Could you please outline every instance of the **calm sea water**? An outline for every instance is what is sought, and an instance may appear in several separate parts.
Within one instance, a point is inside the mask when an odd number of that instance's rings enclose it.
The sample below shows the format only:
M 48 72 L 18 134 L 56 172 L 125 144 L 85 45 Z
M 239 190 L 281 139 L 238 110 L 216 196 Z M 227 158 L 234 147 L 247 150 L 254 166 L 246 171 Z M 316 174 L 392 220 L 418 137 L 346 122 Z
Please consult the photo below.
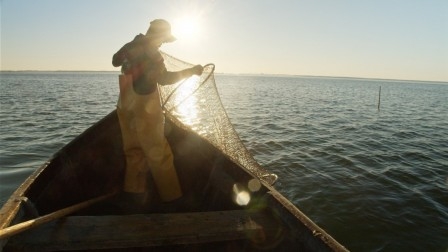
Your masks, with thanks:
M 313 220 L 351 251 L 448 251 L 448 83 L 435 83 L 338 78 L 322 78 L 216 75 L 216 82 L 229 116 L 244 143 L 263 166 L 280 175 L 275 187 Z M 117 73 L 85 72 L 32 72 L 8 73 L 2 72 L 0 79 L 0 206 L 32 171 L 41 165 L 55 152 L 92 124 L 114 109 L 118 92 Z M 380 112 L 377 106 L 380 85 L 382 90 Z

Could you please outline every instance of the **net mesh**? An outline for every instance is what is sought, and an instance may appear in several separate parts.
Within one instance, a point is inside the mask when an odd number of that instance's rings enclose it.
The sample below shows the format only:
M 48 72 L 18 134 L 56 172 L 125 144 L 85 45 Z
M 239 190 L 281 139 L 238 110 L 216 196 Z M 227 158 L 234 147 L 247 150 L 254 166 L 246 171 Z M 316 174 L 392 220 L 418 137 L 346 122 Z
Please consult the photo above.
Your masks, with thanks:
M 204 70 L 202 76 L 193 76 L 172 85 L 159 86 L 160 95 L 166 114 L 178 124 L 185 129 L 194 132 L 212 144 L 234 162 L 238 164 L 256 177 L 265 182 L 272 185 L 276 181 L 277 176 L 260 166 L 246 148 L 240 139 L 229 119 L 221 101 L 216 85 L 214 74 L 214 64 L 209 64 L 204 66 Z M 167 54 L 162 52 L 168 71 L 178 71 L 194 66 L 191 64 L 180 60 Z

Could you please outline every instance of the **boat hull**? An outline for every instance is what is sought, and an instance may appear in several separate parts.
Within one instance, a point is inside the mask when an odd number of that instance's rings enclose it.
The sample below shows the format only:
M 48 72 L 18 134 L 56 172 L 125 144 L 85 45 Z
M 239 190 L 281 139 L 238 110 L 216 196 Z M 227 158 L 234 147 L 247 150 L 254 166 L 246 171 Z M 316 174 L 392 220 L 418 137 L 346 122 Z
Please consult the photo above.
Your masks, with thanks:
M 346 251 L 346 249 L 308 218 L 288 200 L 270 185 L 256 178 L 242 167 L 233 162 L 213 145 L 168 116 L 166 126 L 167 138 L 173 150 L 175 164 L 184 194 L 183 199 L 173 203 L 165 203 L 161 201 L 154 186 L 150 187 L 148 205 L 143 209 L 127 208 L 119 194 L 61 219 L 52 221 L 1 241 L 5 251 L 18 249 L 25 250 L 74 250 L 118 249 L 124 250 L 149 247 L 154 251 L 172 251 L 176 249 L 183 251 L 213 250 L 220 251 Z M 95 197 L 122 190 L 125 161 L 122 149 L 121 135 L 116 110 L 111 113 L 73 140 L 59 151 L 47 162 L 39 168 L 16 190 L 0 211 L 0 228 L 5 228 L 14 224 L 49 214 Z

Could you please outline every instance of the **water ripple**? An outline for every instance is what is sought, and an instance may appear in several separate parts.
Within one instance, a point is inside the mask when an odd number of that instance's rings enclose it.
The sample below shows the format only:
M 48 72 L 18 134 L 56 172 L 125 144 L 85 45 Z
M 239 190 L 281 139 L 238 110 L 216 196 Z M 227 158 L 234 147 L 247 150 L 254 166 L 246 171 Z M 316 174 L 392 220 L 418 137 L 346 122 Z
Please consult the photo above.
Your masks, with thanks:
M 443 251 L 447 250 L 448 224 L 448 120 L 448 85 L 422 83 L 334 78 L 319 78 L 217 75 L 216 79 L 222 100 L 230 118 L 245 145 L 262 165 L 280 175 L 275 187 L 311 218 L 352 251 Z M 1 203 L 34 168 L 39 166 L 51 155 L 92 124 L 115 108 L 118 89 L 115 73 L 1 73 L 0 86 L 0 175 Z M 382 86 L 381 112 L 377 110 L 378 87 Z

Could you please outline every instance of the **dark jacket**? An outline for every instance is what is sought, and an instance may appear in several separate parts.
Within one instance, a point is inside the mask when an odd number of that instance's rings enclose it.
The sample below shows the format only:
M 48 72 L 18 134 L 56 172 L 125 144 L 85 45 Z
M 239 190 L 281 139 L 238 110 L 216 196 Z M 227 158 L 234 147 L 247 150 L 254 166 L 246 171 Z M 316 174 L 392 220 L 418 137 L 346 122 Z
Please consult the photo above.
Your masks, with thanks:
M 152 93 L 157 88 L 157 84 L 165 85 L 169 84 L 173 84 L 184 78 L 189 76 L 189 69 L 177 72 L 168 72 L 165 66 L 163 58 L 157 47 L 150 47 L 149 38 L 143 34 L 139 34 L 130 42 L 124 45 L 118 52 L 113 55 L 112 63 L 114 67 L 122 66 L 121 70 L 123 74 L 131 74 L 133 77 L 133 83 L 134 91 L 138 94 L 144 95 Z

